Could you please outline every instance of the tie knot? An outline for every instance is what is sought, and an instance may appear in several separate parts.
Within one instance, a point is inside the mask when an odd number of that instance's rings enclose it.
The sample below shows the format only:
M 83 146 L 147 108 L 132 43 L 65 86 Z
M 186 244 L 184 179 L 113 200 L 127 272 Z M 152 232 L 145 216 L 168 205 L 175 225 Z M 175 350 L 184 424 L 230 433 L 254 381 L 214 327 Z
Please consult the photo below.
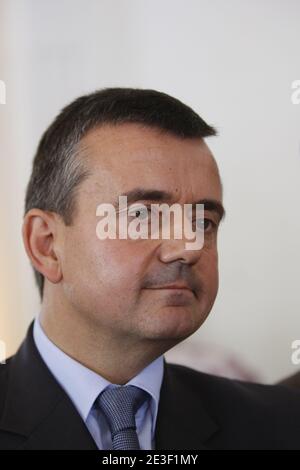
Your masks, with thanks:
M 105 416 L 108 422 L 112 436 L 121 431 L 128 429 L 136 429 L 135 418 L 136 412 L 148 397 L 148 393 L 138 387 L 131 385 L 127 385 L 125 386 L 121 386 L 105 389 L 98 397 L 97 402 Z

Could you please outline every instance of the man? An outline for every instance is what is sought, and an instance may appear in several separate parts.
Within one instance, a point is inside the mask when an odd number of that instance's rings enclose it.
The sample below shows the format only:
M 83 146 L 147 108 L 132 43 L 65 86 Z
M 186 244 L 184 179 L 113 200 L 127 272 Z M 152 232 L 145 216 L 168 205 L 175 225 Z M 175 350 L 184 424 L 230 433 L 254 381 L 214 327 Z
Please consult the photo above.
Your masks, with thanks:
M 0 448 L 7 449 L 237 449 L 300 448 L 300 407 L 299 394 L 284 388 L 245 384 L 200 373 L 186 367 L 167 364 L 162 354 L 198 330 L 210 312 L 218 291 L 217 231 L 224 214 L 221 182 L 216 162 L 204 139 L 215 134 L 215 130 L 204 122 L 194 111 L 176 99 L 157 91 L 115 88 L 102 90 L 78 99 L 63 110 L 42 137 L 33 164 L 32 174 L 27 188 L 23 232 L 25 248 L 34 269 L 42 300 L 40 315 L 31 326 L 20 350 L 0 368 Z M 169 205 L 204 204 L 204 216 L 196 222 L 197 230 L 204 234 L 204 242 L 199 249 L 186 248 L 187 237 L 120 237 L 98 237 L 99 206 L 107 204 L 117 208 L 118 220 L 123 220 L 124 213 L 118 212 L 117 199 L 124 195 L 134 208 L 126 212 L 131 222 L 144 220 L 143 207 L 151 214 L 152 204 L 163 203 Z

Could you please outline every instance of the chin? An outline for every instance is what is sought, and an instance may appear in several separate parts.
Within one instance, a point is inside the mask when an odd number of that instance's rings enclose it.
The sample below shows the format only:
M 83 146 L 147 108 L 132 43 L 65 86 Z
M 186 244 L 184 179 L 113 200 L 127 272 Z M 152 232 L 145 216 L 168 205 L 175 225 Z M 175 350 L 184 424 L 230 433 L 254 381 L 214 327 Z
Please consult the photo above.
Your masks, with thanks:
M 183 340 L 197 331 L 206 319 L 207 315 L 199 315 L 199 313 L 185 307 L 174 307 L 168 306 L 152 317 L 152 321 L 147 321 L 144 331 L 144 336 L 155 339 L 161 339 L 178 341 Z

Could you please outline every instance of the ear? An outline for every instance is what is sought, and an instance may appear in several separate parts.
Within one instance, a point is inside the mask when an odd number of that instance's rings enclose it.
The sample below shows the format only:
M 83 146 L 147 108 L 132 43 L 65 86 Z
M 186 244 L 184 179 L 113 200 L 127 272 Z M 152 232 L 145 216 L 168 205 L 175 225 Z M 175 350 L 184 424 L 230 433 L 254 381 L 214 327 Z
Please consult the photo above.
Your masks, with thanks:
M 32 209 L 25 214 L 22 231 L 23 240 L 26 252 L 34 268 L 38 271 L 52 283 L 57 283 L 61 281 L 62 277 L 62 272 L 59 259 L 56 252 L 55 247 L 57 239 L 57 222 L 58 224 L 57 214 L 43 211 L 39 209 Z

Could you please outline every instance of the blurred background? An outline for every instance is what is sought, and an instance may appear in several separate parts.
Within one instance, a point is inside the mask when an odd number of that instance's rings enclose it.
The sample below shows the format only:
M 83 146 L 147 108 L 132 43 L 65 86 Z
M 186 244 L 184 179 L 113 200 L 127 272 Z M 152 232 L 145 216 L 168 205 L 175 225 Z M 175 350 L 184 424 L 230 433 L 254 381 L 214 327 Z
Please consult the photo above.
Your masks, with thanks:
M 300 105 L 292 104 L 292 83 L 300 77 L 300 0 L 87 0 L 0 0 L 0 78 L 6 87 L 6 104 L 0 101 L 0 217 L 1 226 L 0 249 L 0 344 L 9 356 L 14 352 L 23 338 L 30 322 L 39 310 L 39 299 L 32 272 L 22 244 L 21 235 L 24 196 L 34 152 L 41 134 L 63 106 L 80 95 L 102 87 L 121 86 L 152 88 L 171 94 L 191 106 L 209 123 L 217 127 L 220 136 L 207 140 L 219 165 L 224 187 L 224 199 L 227 215 L 219 233 L 220 285 L 218 297 L 208 320 L 198 332 L 166 354 L 167 359 L 190 365 L 197 369 L 270 383 L 298 370 L 291 362 L 291 342 L 300 338 L 300 221 L 299 216 L 300 194 Z

